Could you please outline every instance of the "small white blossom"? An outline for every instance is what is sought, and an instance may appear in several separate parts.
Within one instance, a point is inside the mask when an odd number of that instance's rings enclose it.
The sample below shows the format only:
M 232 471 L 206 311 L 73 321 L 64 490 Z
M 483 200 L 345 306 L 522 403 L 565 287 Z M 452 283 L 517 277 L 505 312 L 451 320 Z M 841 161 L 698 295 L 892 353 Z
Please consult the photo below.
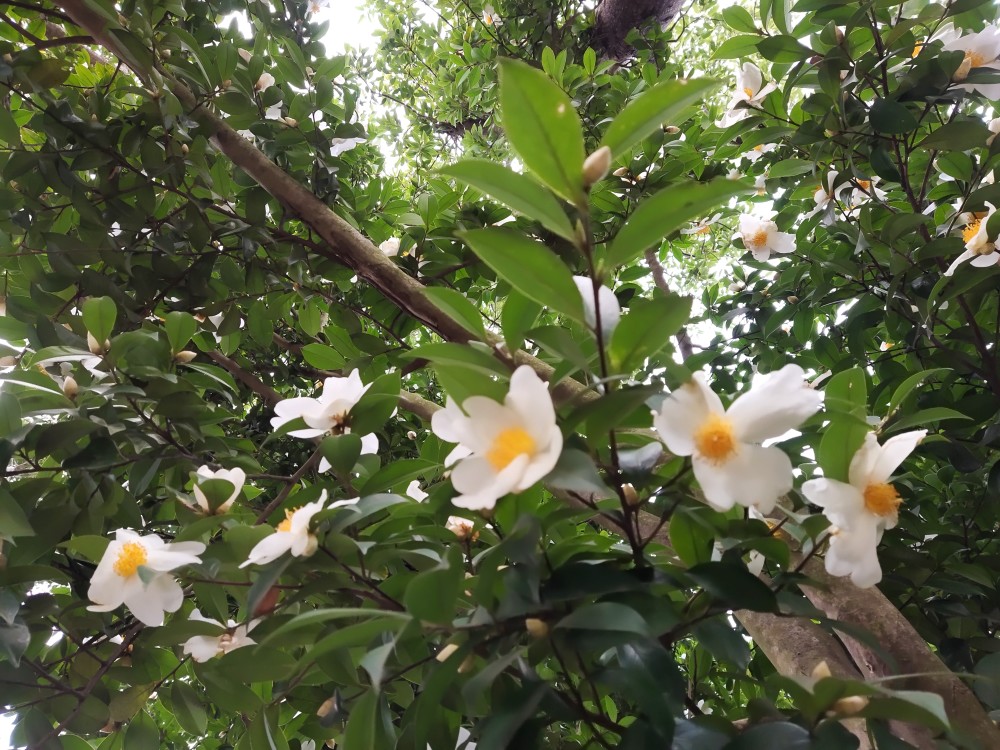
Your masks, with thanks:
M 742 67 L 736 78 L 736 87 L 727 112 L 718 124 L 722 127 L 727 127 L 747 117 L 750 113 L 750 108 L 759 108 L 767 95 L 776 89 L 774 82 L 764 85 L 762 73 L 758 67 L 752 63 L 747 62 Z
M 494 8 L 491 4 L 485 4 L 483 11 L 483 23 L 489 26 L 496 26 L 500 25 L 500 20 Z
M 382 242 L 379 246 L 379 250 L 387 257 L 394 257 L 398 255 L 400 247 L 400 238 L 392 237 Z
M 194 661 L 202 663 L 229 652 L 256 643 L 248 634 L 260 621 L 253 621 L 248 624 L 239 625 L 233 620 L 229 620 L 225 626 L 220 622 L 203 616 L 197 608 L 191 612 L 189 619 L 193 621 L 209 623 L 217 626 L 225 631 L 216 636 L 204 635 L 191 636 L 183 645 L 183 653 L 191 656 Z
M 964 53 L 964 59 L 953 75 L 953 80 L 959 83 L 959 87 L 967 91 L 975 91 L 992 100 L 1000 99 L 1000 83 L 963 83 L 972 69 L 983 68 L 991 72 L 1000 72 L 1000 29 L 990 23 L 982 31 L 964 34 L 952 27 L 945 27 L 935 38 L 943 42 L 943 51 L 960 51 Z
M 573 279 L 583 300 L 585 322 L 591 329 L 595 329 L 597 324 L 597 304 L 600 308 L 601 329 L 605 344 L 620 320 L 620 306 L 616 296 L 611 289 L 606 286 L 600 286 L 595 296 L 592 279 L 584 276 L 574 276 Z
M 927 434 L 926 429 L 897 435 L 880 445 L 874 433 L 869 433 L 850 463 L 848 483 L 825 478 L 812 479 L 804 483 L 802 492 L 810 502 L 821 507 L 833 526 L 825 562 L 826 570 L 833 576 L 850 576 L 853 583 L 862 588 L 873 586 L 881 580 L 882 573 L 877 554 L 877 547 L 885 529 L 892 529 L 898 521 L 898 507 L 902 502 L 896 489 L 889 481 L 892 474 Z
M 205 551 L 205 545 L 199 542 L 166 543 L 154 533 L 142 536 L 128 529 L 120 529 L 115 532 L 115 539 L 111 541 L 91 578 L 87 597 L 94 603 L 87 609 L 98 612 L 109 612 L 124 604 L 137 619 L 148 626 L 161 626 L 166 612 L 173 612 L 180 608 L 183 598 L 183 592 L 180 585 L 168 572 L 185 565 L 200 563 L 199 555 Z
M 449 516 L 445 528 L 455 534 L 459 539 L 464 540 L 470 538 L 474 541 L 477 535 L 474 532 L 474 524 L 472 520 L 457 516 Z
M 794 235 L 779 231 L 774 221 L 762 219 L 749 215 L 742 215 L 739 220 L 739 233 L 747 250 L 751 252 L 755 259 L 761 261 L 767 260 L 772 252 L 779 253 L 789 253 L 795 251 L 795 240 Z
M 519 493 L 533 486 L 547 475 L 555 465 L 562 450 L 563 438 L 556 421 L 555 410 L 547 386 L 529 366 L 521 366 L 513 374 L 507 396 L 502 404 L 483 396 L 473 396 L 464 401 L 461 408 L 449 397 L 446 407 L 432 415 L 432 431 L 443 440 L 459 444 L 448 458 L 448 463 L 460 458 L 452 471 L 452 484 L 460 494 L 451 501 L 458 507 L 470 509 L 493 509 L 498 499 L 510 493 Z
M 255 89 L 262 92 L 277 82 L 274 76 L 266 72 L 262 72 L 255 85 Z
M 668 449 L 677 456 L 692 456 L 693 471 L 709 504 L 721 512 L 737 504 L 756 508 L 763 513 L 770 513 L 780 496 L 792 488 L 792 466 L 789 457 L 777 447 L 762 447 L 762 442 L 782 435 L 798 426 L 821 407 L 824 394 L 809 387 L 800 366 L 790 364 L 775 372 L 756 376 L 749 391 L 739 396 L 727 411 L 708 385 L 705 375 L 700 372 L 663 402 L 659 412 L 653 412 L 655 429 Z
M 318 549 L 318 540 L 309 527 L 314 516 L 325 509 L 357 504 L 358 498 L 333 502 L 326 508 L 327 493 L 324 489 L 319 499 L 293 510 L 286 510 L 286 518 L 278 524 L 274 533 L 266 537 L 256 544 L 249 554 L 248 559 L 239 566 L 242 568 L 252 564 L 262 565 L 272 562 L 288 552 L 295 557 L 309 557 Z
M 777 146 L 773 143 L 768 143 L 764 144 L 759 144 L 748 151 L 743 153 L 742 157 L 749 160 L 751 163 L 755 163 L 763 154 L 773 152 Z
M 996 210 L 995 206 L 990 203 L 986 203 L 988 210 L 987 214 L 980 218 L 976 217 L 963 229 L 962 236 L 965 243 L 965 251 L 958 256 L 944 273 L 946 277 L 954 274 L 959 265 L 968 260 L 973 267 L 988 267 L 1000 263 L 1000 254 L 996 249 L 996 238 L 992 241 L 988 237 L 987 226 L 990 218 Z
M 209 514 L 213 512 L 207 497 L 199 485 L 200 480 L 222 480 L 231 484 L 234 488 L 229 496 L 214 512 L 219 513 L 227 512 L 241 492 L 246 480 L 246 473 L 241 468 L 212 470 L 207 466 L 200 466 L 196 472 L 197 478 L 192 490 L 198 506 L 202 512 Z

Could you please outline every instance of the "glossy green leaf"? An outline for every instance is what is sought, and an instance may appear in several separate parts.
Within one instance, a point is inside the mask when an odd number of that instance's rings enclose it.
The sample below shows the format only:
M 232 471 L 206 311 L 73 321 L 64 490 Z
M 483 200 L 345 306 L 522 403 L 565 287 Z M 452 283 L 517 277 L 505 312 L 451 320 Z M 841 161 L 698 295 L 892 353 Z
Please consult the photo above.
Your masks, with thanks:
M 82 318 L 87 331 L 101 344 L 110 338 L 117 316 L 117 304 L 109 297 L 91 297 L 82 303 Z

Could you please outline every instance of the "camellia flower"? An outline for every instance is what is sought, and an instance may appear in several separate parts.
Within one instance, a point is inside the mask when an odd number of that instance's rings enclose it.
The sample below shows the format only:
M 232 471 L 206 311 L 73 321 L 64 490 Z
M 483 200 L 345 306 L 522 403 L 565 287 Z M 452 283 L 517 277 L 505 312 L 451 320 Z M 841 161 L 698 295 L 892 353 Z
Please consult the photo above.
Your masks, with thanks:
M 768 143 L 764 144 L 759 144 L 748 151 L 743 153 L 742 157 L 747 159 L 752 163 L 756 162 L 763 154 L 773 152 L 777 146 L 773 143 Z
M 605 344 L 620 320 L 620 306 L 616 296 L 611 289 L 605 286 L 600 286 L 596 296 L 591 278 L 583 276 L 574 276 L 573 279 L 582 298 L 586 323 L 592 329 L 596 329 L 597 321 L 597 302 L 600 307 L 601 329 Z
M 779 497 L 792 488 L 792 466 L 788 456 L 778 448 L 761 446 L 762 441 L 778 437 L 797 427 L 820 408 L 825 394 L 809 387 L 800 366 L 789 364 L 775 372 L 756 376 L 749 391 L 740 395 L 726 411 L 718 396 L 711 390 L 703 373 L 696 373 L 690 381 L 670 395 L 654 415 L 654 426 L 667 448 L 677 456 L 692 456 L 692 467 L 710 506 L 725 512 L 736 504 L 756 508 L 762 513 L 771 512 Z
M 844 188 L 836 189 L 834 185 L 840 173 L 836 171 L 830 171 L 824 184 L 819 185 L 813 195 L 815 205 L 814 209 L 807 214 L 805 218 L 809 218 L 818 214 L 823 213 L 823 223 L 831 223 L 833 218 L 832 213 L 832 206 L 837 198 L 837 194 Z
M 491 4 L 484 5 L 483 14 L 483 23 L 490 26 L 499 26 L 500 20 L 494 8 Z
M 833 526 L 825 563 L 827 572 L 835 576 L 850 576 L 853 583 L 863 588 L 875 585 L 883 578 L 876 549 L 885 529 L 892 529 L 898 521 L 898 508 L 902 501 L 896 489 L 889 481 L 891 475 L 927 434 L 926 429 L 897 435 L 880 445 L 874 433 L 869 433 L 850 463 L 848 483 L 825 478 L 812 479 L 803 484 L 802 492 L 810 502 L 821 507 Z
M 366 139 L 361 137 L 353 137 L 351 138 L 332 138 L 329 142 L 331 156 L 337 157 L 350 150 L 366 142 Z
M 987 202 L 988 212 L 984 217 L 974 219 L 963 229 L 962 237 L 965 242 L 965 251 L 957 257 L 945 272 L 945 276 L 953 275 L 958 266 L 967 260 L 971 259 L 970 264 L 977 267 L 987 267 L 1000 262 L 1000 254 L 996 250 L 995 241 L 990 241 L 987 232 L 987 226 L 990 218 L 996 210 L 995 206 Z
M 529 488 L 546 476 L 556 464 L 562 449 L 563 438 L 556 421 L 555 409 L 546 385 L 530 367 L 521 365 L 512 376 L 508 393 L 502 404 L 484 396 L 473 396 L 464 401 L 461 408 L 449 398 L 446 407 L 432 415 L 432 431 L 443 440 L 459 444 L 448 458 L 448 463 L 461 457 L 452 472 L 452 484 L 460 494 L 451 501 L 457 506 L 470 509 L 493 509 L 498 499 L 509 493 L 518 493 Z
M 119 529 L 108 546 L 91 579 L 87 597 L 94 603 L 87 609 L 98 612 L 109 612 L 124 604 L 137 619 L 149 627 L 163 625 L 164 613 L 177 611 L 183 600 L 183 592 L 180 585 L 168 572 L 185 565 L 200 563 L 199 555 L 205 551 L 205 545 L 199 542 L 166 543 L 156 534 L 142 536 L 128 529 Z
M 872 197 L 879 201 L 884 201 L 887 193 L 876 186 L 878 177 L 868 180 L 855 178 L 853 183 L 857 186 L 852 190 L 851 203 L 853 208 L 864 203 Z
M 225 630 L 219 636 L 201 635 L 193 636 L 186 641 L 183 646 L 183 653 L 189 655 L 197 662 L 202 663 L 240 648 L 256 644 L 255 640 L 249 637 L 248 633 L 257 625 L 259 621 L 253 621 L 248 624 L 239 625 L 233 620 L 229 620 L 225 626 L 220 622 L 203 616 L 198 609 L 194 609 L 188 618 L 193 621 L 209 623 Z
M 795 251 L 795 240 L 794 235 L 778 231 L 777 225 L 771 220 L 760 219 L 749 215 L 742 215 L 739 220 L 739 233 L 746 247 L 752 254 L 755 259 L 761 261 L 767 260 L 772 252 L 781 253 L 789 253 Z
M 321 398 L 299 397 L 282 400 L 275 405 L 275 416 L 271 420 L 272 428 L 277 429 L 298 418 L 302 418 L 307 427 L 303 429 L 292 430 L 288 434 L 293 437 L 312 438 L 329 434 L 338 435 L 350 433 L 350 412 L 370 386 L 362 382 L 357 370 L 353 370 L 348 377 L 330 377 L 325 379 Z M 362 454 L 375 454 L 378 449 L 378 438 L 372 433 L 361 437 Z M 330 467 L 325 461 L 321 463 L 320 470 L 324 471 Z
M 747 117 L 750 113 L 748 107 L 755 107 L 759 108 L 765 97 L 777 88 L 773 82 L 763 85 L 763 78 L 760 69 L 752 63 L 746 62 L 742 67 L 736 78 L 736 89 L 728 109 L 719 124 L 722 127 L 727 127 Z
M 310 524 L 313 517 L 322 510 L 357 504 L 358 498 L 333 502 L 326 509 L 327 491 L 323 490 L 318 500 L 304 505 L 296 509 L 285 510 L 286 518 L 277 525 L 275 533 L 266 537 L 256 544 L 249 554 L 248 559 L 240 565 L 240 569 L 252 564 L 262 565 L 272 562 L 288 552 L 297 557 L 308 557 L 315 553 L 318 546 L 318 539 L 310 530 Z
M 241 468 L 212 470 L 207 466 L 200 466 L 196 473 L 198 478 L 206 480 L 222 480 L 228 482 L 233 486 L 233 490 L 226 500 L 215 509 L 214 513 L 224 513 L 228 511 L 241 492 L 246 480 L 246 473 Z M 198 506 L 204 513 L 209 514 L 213 513 L 208 498 L 197 482 L 201 480 L 197 479 L 193 487 L 193 492 Z
M 943 51 L 960 51 L 964 53 L 964 59 L 953 75 L 953 80 L 960 83 L 960 87 L 968 91 L 975 91 L 992 100 L 1000 99 L 1000 83 L 963 83 L 973 68 L 984 68 L 1000 73 L 1000 29 L 990 23 L 982 31 L 964 34 L 953 28 L 947 28 L 936 37 L 943 42 Z
M 399 254 L 400 242 L 399 238 L 393 237 L 382 242 L 379 246 L 379 250 L 387 257 L 393 257 Z
M 711 227 L 723 215 L 720 213 L 716 213 L 708 219 L 696 222 L 692 226 L 684 228 L 680 230 L 681 234 L 690 235 L 706 235 L 711 233 Z
M 271 86 L 275 84 L 276 80 L 273 75 L 266 72 L 262 72 L 255 85 L 257 90 L 262 92 Z
M 445 528 L 455 534 L 459 539 L 464 540 L 470 537 L 473 542 L 479 536 L 474 531 L 474 524 L 472 520 L 457 516 L 449 516 Z

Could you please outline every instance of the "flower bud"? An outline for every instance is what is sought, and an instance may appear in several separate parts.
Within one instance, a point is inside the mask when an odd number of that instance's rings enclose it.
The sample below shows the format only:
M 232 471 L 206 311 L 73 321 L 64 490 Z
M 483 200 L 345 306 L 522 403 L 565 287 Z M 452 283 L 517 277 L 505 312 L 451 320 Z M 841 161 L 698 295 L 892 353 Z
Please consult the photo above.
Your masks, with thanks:
M 17 361 L 15 357 L 11 356 L 0 357 L 0 367 L 11 367 L 16 365 Z
M 663 132 L 667 134 L 671 134 L 672 135 L 680 133 L 680 128 L 676 126 L 672 125 L 663 125 Z
M 6 296 L 0 296 L 0 316 L 6 316 Z
M 228 89 L 232 84 L 232 83 L 231 79 L 224 79 L 221 83 L 221 84 L 220 88 L 224 89 Z
M 324 719 L 332 713 L 336 711 L 338 701 L 334 696 L 325 700 L 316 711 L 316 716 L 321 719 Z
M 839 45 L 843 43 L 845 38 L 844 28 L 840 26 L 835 26 L 835 33 L 836 43 Z
M 189 146 L 186 144 L 181 144 L 180 150 L 183 155 L 187 155 L 189 152 Z
M 549 627 L 545 621 L 537 618 L 525 618 L 525 629 L 534 639 L 541 639 L 546 637 L 549 633 Z
M 174 355 L 174 360 L 179 363 L 186 364 L 192 361 L 196 358 L 197 354 L 196 352 L 189 350 L 181 350 Z
M 612 154 L 610 148 L 606 146 L 602 146 L 586 158 L 583 167 L 583 182 L 585 187 L 589 187 L 603 179 L 607 174 L 611 164 Z
M 275 84 L 275 79 L 271 74 L 264 72 L 260 76 L 255 84 L 255 89 L 262 91 Z
M 631 507 L 635 507 L 639 505 L 640 501 L 639 495 L 631 483 L 623 483 L 621 488 L 623 498 L 626 504 Z
M 787 298 L 787 302 L 791 304 L 796 304 L 800 301 L 799 297 L 798 297 L 794 295 L 789 295 Z
M 459 646 L 453 643 L 449 643 L 442 647 L 435 657 L 436 661 L 443 663 L 454 653 L 458 650 Z
M 417 433 L 413 430 L 409 430 L 407 433 L 407 438 L 411 440 L 412 440 L 416 439 L 417 435 Z
M 9 53 L 5 53 L 1 56 L 3 60 L 8 63 L 13 61 L 13 56 Z
M 612 174 L 617 177 L 623 178 L 628 176 L 629 172 L 628 168 L 623 166 L 617 169 Z
M 159 52 L 163 58 L 168 59 L 171 57 L 172 53 L 170 49 L 163 49 Z
M 836 701 L 833 706 L 832 711 L 842 717 L 848 717 L 856 715 L 865 709 L 869 701 L 867 697 L 863 696 L 847 696 Z
M 294 118 L 286 116 L 281 119 L 288 127 L 296 128 L 299 122 Z
M 264 595 L 257 604 L 252 614 L 254 618 L 269 614 L 274 611 L 279 599 L 281 592 L 277 586 L 272 586 Z
M 827 678 L 832 676 L 828 663 L 824 660 L 817 663 L 812 672 L 812 677 L 817 680 Z
M 63 380 L 62 391 L 70 400 L 75 399 L 79 391 L 79 387 L 77 381 L 72 376 L 68 376 Z
M 106 339 L 103 344 L 99 343 L 95 337 L 88 331 L 87 338 L 88 350 L 95 355 L 103 355 L 110 347 L 110 341 Z

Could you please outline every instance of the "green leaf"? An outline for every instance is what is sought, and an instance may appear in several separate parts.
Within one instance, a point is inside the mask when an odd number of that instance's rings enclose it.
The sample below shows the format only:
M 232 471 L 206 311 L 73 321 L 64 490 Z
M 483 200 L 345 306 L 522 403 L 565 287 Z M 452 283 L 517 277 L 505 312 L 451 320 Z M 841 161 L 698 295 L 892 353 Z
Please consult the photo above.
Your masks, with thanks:
M 202 699 L 189 684 L 179 681 L 174 681 L 171 685 L 169 691 L 169 700 L 172 708 L 172 712 L 182 728 L 190 734 L 198 736 L 205 734 L 207 726 L 207 715 Z
M 816 452 L 817 460 L 828 478 L 846 482 L 850 463 L 855 453 L 861 446 L 870 428 L 864 421 L 867 414 L 867 386 L 864 370 L 856 367 L 838 373 L 831 377 L 825 388 L 824 409 L 829 414 L 845 414 L 850 418 L 835 419 L 825 428 Z
M 767 585 L 747 571 L 744 567 L 723 562 L 706 562 L 689 569 L 687 574 L 712 596 L 722 601 L 731 609 L 748 609 L 756 611 L 774 611 L 778 608 L 775 595 Z
M 691 566 L 701 563 L 708 562 L 711 558 L 715 535 L 710 527 L 698 519 L 699 512 L 681 507 L 671 516 L 668 530 L 671 546 L 684 563 Z
M 757 47 L 763 37 L 753 34 L 735 36 L 725 40 L 715 48 L 712 54 L 712 59 L 737 59 L 746 57 L 757 53 Z
M 406 608 L 415 618 L 435 623 L 449 623 L 453 617 L 464 578 L 464 567 L 462 563 L 462 553 L 460 547 L 454 546 L 449 549 L 447 557 L 437 566 L 419 574 L 412 579 L 406 588 L 403 602 Z
M 741 672 L 747 668 L 751 659 L 751 653 L 748 645 L 741 635 L 734 630 L 728 623 L 719 617 L 699 622 L 692 630 L 695 638 L 702 645 L 718 660 L 737 667 Z
M 743 733 L 734 741 L 726 746 L 726 750 L 794 750 L 809 750 L 813 747 L 810 736 L 809 731 L 800 726 L 785 722 L 769 722 L 752 726 Z
M 506 59 L 500 61 L 500 115 L 502 125 L 512 146 L 527 168 L 554 191 L 573 203 L 581 203 L 584 199 L 582 184 L 582 167 L 586 156 L 581 121 L 567 94 L 542 72 L 520 61 Z
M 18 666 L 21 658 L 30 644 L 31 636 L 28 626 L 16 620 L 12 623 L 0 622 L 0 656 L 8 660 L 14 667 Z
M 8 538 L 34 536 L 35 532 L 24 512 L 12 494 L 5 489 L 0 489 L 0 538 Z
M 320 444 L 320 448 L 323 455 L 330 464 L 334 472 L 339 476 L 348 476 L 361 454 L 362 448 L 361 438 L 356 432 L 325 437 Z
M 82 318 L 87 331 L 101 344 L 110 338 L 117 316 L 117 307 L 113 299 L 109 297 L 92 297 L 83 302 L 82 309 Z
M 890 422 L 886 430 L 886 434 L 917 426 L 923 426 L 933 422 L 955 419 L 968 420 L 972 418 L 967 415 L 946 407 L 932 407 L 927 409 L 903 416 Z
M 343 746 L 347 748 L 354 748 L 375 749 L 376 721 L 378 711 L 379 695 L 377 690 L 373 689 L 367 691 L 350 706 L 346 728 L 344 733 Z
M 458 233 L 460 237 L 467 242 L 475 253 L 497 274 L 525 296 L 540 304 L 567 315 L 577 321 L 583 322 L 583 308 L 582 299 L 570 272 L 563 262 L 547 247 L 526 237 L 514 230 L 502 228 L 486 228 Z
M 373 381 L 359 401 L 350 411 L 350 424 L 352 432 L 362 436 L 372 433 L 384 427 L 386 423 L 398 406 L 401 386 L 401 380 L 398 372 L 384 374 Z
M 950 372 L 950 368 L 934 368 L 916 373 L 910 376 L 900 384 L 893 393 L 886 410 L 886 415 L 892 415 L 912 391 L 927 379 L 942 373 Z
M 653 87 L 629 103 L 622 112 L 617 115 L 604 134 L 601 144 L 610 148 L 615 159 L 665 124 L 679 125 L 686 110 L 704 99 L 706 95 L 720 85 L 718 81 L 710 79 L 680 79 L 665 81 Z
M 960 120 L 946 123 L 932 132 L 917 144 L 917 148 L 922 148 L 943 151 L 964 151 L 985 146 L 987 140 L 992 134 L 987 126 L 978 120 Z
M 629 632 L 645 636 L 650 636 L 649 627 L 643 617 L 635 610 L 623 604 L 611 602 L 601 602 L 581 607 L 558 622 L 554 627 L 563 629 Z
M 756 33 L 757 29 L 755 21 L 753 17 L 747 10 L 742 7 L 734 5 L 723 9 L 722 14 L 723 21 L 731 28 L 735 31 L 739 32 Z
M 10 435 L 21 428 L 22 422 L 22 413 L 18 397 L 7 390 L 0 390 L 0 438 Z
M 129 750 L 157 750 L 161 747 L 160 740 L 160 732 L 152 718 L 145 711 L 141 711 L 129 722 L 125 732 L 125 747 Z
M 650 300 L 638 300 L 633 302 L 628 311 L 621 319 L 612 336 L 609 348 L 613 370 L 629 373 L 640 367 L 646 359 L 653 356 L 668 344 L 670 339 L 689 319 L 692 299 L 671 294 Z
M 813 55 L 813 51 L 799 42 L 795 37 L 788 35 L 777 35 L 762 39 L 757 46 L 759 53 L 766 59 L 779 63 L 792 63 L 807 59 Z
M 874 130 L 881 133 L 890 134 L 903 134 L 911 132 L 918 127 L 917 119 L 906 106 L 895 101 L 884 99 L 878 99 L 872 106 L 869 112 L 869 119 Z
M 167 336 L 173 353 L 183 350 L 197 330 L 197 321 L 188 313 L 180 311 L 173 311 L 165 317 L 164 324 Z
M 643 201 L 617 234 L 607 252 L 608 265 L 614 267 L 626 264 L 638 257 L 649 247 L 658 247 L 663 239 L 689 221 L 705 215 L 712 209 L 734 196 L 750 192 L 753 187 L 741 181 L 718 179 L 710 182 L 692 184 L 688 182 L 669 186 Z
M 444 174 L 453 177 L 473 187 L 515 211 L 539 222 L 549 230 L 575 243 L 576 235 L 564 210 L 550 192 L 530 178 L 494 162 L 478 159 L 470 159 L 458 162 L 440 171 Z
M 950 725 L 945 708 L 943 698 L 935 693 L 919 691 L 893 690 L 890 697 L 872 700 L 859 714 L 866 718 L 883 718 L 918 723 L 939 731 L 948 731 Z
M 471 301 L 458 291 L 445 287 L 425 287 L 424 295 L 431 300 L 433 304 L 479 339 L 484 341 L 487 337 L 481 313 Z
M 331 347 L 327 345 L 319 343 L 311 343 L 304 346 L 301 351 L 303 357 L 308 364 L 321 370 L 334 371 L 342 369 L 346 365 L 346 360 L 341 354 Z

